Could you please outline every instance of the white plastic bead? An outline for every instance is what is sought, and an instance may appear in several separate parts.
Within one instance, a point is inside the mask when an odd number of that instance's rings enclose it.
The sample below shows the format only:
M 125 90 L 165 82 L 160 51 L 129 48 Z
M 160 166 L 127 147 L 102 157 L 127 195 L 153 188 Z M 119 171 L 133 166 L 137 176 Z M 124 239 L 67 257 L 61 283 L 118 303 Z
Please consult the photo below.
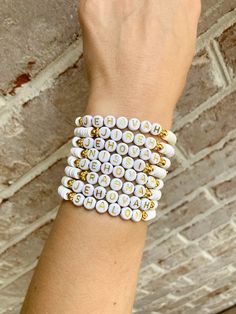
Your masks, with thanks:
M 147 120 L 145 120 L 141 122 L 140 127 L 141 128 L 139 128 L 142 133 L 149 133 L 152 127 L 152 124 Z
M 91 133 L 93 129 L 93 127 L 87 127 L 89 128 L 81 127 L 77 127 L 76 129 L 75 127 L 74 134 L 74 135 L 80 137 L 84 138 L 87 137 L 91 137 L 92 133 Z
M 134 163 L 134 162 L 133 158 L 132 158 L 128 156 L 124 157 L 122 161 L 122 165 L 125 169 L 129 169 L 133 167 Z
M 122 188 L 123 183 L 122 183 L 121 179 L 117 178 L 115 178 L 111 180 L 110 185 L 110 186 L 112 190 L 117 191 L 121 190 Z
M 92 124 L 94 127 L 99 128 L 103 126 L 103 117 L 99 115 L 96 115 L 93 117 Z
M 138 173 L 136 178 L 136 182 L 141 185 L 145 185 L 147 182 L 148 178 L 147 174 L 146 174 L 142 172 L 141 172 L 139 173 Z
M 118 216 L 120 214 L 121 210 L 121 208 L 119 204 L 115 203 L 111 204 L 110 203 L 108 210 L 109 214 L 112 216 Z
M 122 192 L 128 195 L 132 194 L 134 191 L 134 184 L 130 182 L 126 182 L 123 184 L 122 191 Z
M 91 196 L 87 197 L 86 197 L 84 201 L 84 204 L 83 204 L 86 209 L 91 210 L 95 208 L 96 202 L 95 198 Z
M 155 200 L 151 201 L 155 204 L 154 205 L 152 208 L 153 209 L 157 209 L 158 205 L 158 202 Z
M 160 135 L 160 133 L 162 129 L 160 125 L 161 124 L 155 123 L 153 123 L 151 129 L 150 133 L 155 136 L 157 136 L 159 133 Z
M 93 147 L 98 150 L 101 151 L 104 147 L 105 146 L 105 142 L 103 138 L 96 138 L 94 141 L 94 143 Z
M 122 207 L 127 207 L 129 205 L 130 201 L 130 197 L 128 195 L 124 194 L 120 194 L 118 198 L 118 204 Z
M 145 168 L 145 162 L 141 159 L 136 159 L 134 162 L 133 168 L 138 172 L 143 171 Z
M 154 152 L 153 152 L 150 157 L 149 162 L 152 164 L 158 164 L 160 160 L 160 155 L 158 153 Z
M 134 158 L 138 157 L 140 153 L 140 149 L 139 147 L 135 145 L 131 145 L 129 148 L 128 153 L 129 156 L 133 158 Z
M 136 118 L 133 118 L 129 120 L 128 127 L 131 131 L 135 131 L 139 129 L 140 125 L 140 120 Z
M 85 184 L 82 190 L 83 195 L 86 196 L 92 196 L 94 191 L 94 186 L 90 184 Z
M 80 193 L 82 190 L 84 186 L 84 182 L 80 181 L 81 180 L 77 180 L 73 182 L 72 187 L 73 191 L 77 193 Z
M 107 162 L 103 163 L 101 166 L 101 170 L 103 174 L 105 174 L 110 175 L 113 171 L 113 165 L 111 163 Z
M 116 150 L 117 144 L 114 140 L 107 140 L 105 144 L 105 149 L 109 152 L 114 152 Z
M 72 147 L 71 150 L 71 154 L 75 157 L 82 158 L 81 153 L 83 150 L 82 148 L 78 148 Z
M 58 187 L 58 193 L 64 200 L 68 200 L 68 193 L 72 192 L 71 191 L 71 190 L 61 185 Z
M 141 199 L 140 198 L 136 196 L 132 196 L 130 199 L 130 205 L 129 203 L 130 208 L 132 208 L 134 210 L 139 208 L 141 203 Z
M 79 127 L 80 125 L 80 121 L 81 117 L 80 116 L 76 118 L 75 121 L 76 126 L 78 126 Z
M 111 131 L 108 127 L 104 126 L 106 127 L 101 127 L 99 130 L 99 136 L 104 139 L 106 139 L 110 137 Z
M 105 117 L 104 120 L 104 125 L 109 128 L 113 128 L 116 124 L 116 118 L 114 116 L 110 115 L 109 115 Z
M 120 143 L 118 144 L 116 149 L 118 154 L 122 155 L 122 156 L 127 154 L 128 153 L 128 149 L 129 149 L 128 145 L 124 143 Z
M 113 173 L 114 177 L 119 178 L 120 178 L 124 176 L 125 172 L 124 168 L 121 166 L 115 166 L 113 169 Z
M 122 219 L 127 220 L 131 219 L 132 215 L 132 211 L 129 207 L 125 207 L 121 209 L 121 211 L 120 215 Z
M 155 138 L 151 137 L 147 137 L 145 144 L 145 147 L 151 150 L 154 149 L 155 145 L 156 147 L 156 142 Z
M 149 174 L 153 176 L 158 178 L 163 179 L 166 177 L 167 173 L 168 172 L 164 169 L 158 166 L 154 165 L 152 167 L 153 169 Z
M 99 151 L 97 149 L 93 148 L 89 149 L 88 152 L 87 157 L 91 160 L 96 160 L 98 157 Z
M 81 138 L 77 137 L 73 137 L 72 139 L 72 143 L 73 147 L 78 147 L 78 143 L 76 142 Z
M 115 203 L 118 199 L 119 195 L 118 194 L 116 191 L 111 190 L 107 192 L 106 196 L 106 200 L 110 203 Z
M 82 206 L 85 198 L 83 194 L 79 193 L 80 194 L 76 194 L 72 201 L 75 206 Z
M 147 214 L 146 218 L 142 217 L 142 220 L 145 221 L 149 221 L 155 218 L 156 216 L 156 210 L 152 209 L 147 211 L 146 212 Z
M 65 172 L 67 176 L 77 179 L 79 179 L 79 173 L 82 171 L 79 169 L 68 166 L 65 168 Z
M 98 182 L 100 186 L 104 187 L 108 187 L 110 184 L 111 179 L 110 176 L 109 176 L 105 174 L 104 174 L 100 176 L 99 177 Z
M 128 119 L 125 117 L 121 117 L 117 118 L 116 122 L 116 126 L 120 129 L 124 129 L 127 128 L 128 124 Z
M 99 172 L 101 168 L 101 162 L 97 160 L 92 160 L 90 163 L 90 167 L 89 167 L 92 172 Z
M 156 188 L 154 189 L 152 189 L 150 190 L 152 194 L 149 198 L 149 199 L 153 200 L 157 200 L 157 201 L 161 199 L 162 194 L 160 190 Z
M 116 154 L 112 154 L 110 157 L 110 161 L 113 166 L 117 166 L 121 164 L 122 162 L 122 158 L 119 154 L 115 153 Z
M 128 144 L 132 142 L 133 142 L 134 138 L 134 133 L 130 131 L 125 131 L 122 136 L 122 138 L 123 142 Z
M 155 188 L 157 184 L 156 185 L 156 180 L 153 176 L 149 176 L 147 181 L 146 186 L 149 188 Z
M 72 180 L 71 177 L 65 176 L 63 176 L 61 180 L 61 184 L 66 187 L 70 188 L 69 184 L 68 186 L 68 181 Z
M 168 132 L 167 130 L 167 134 L 168 135 L 161 137 L 169 143 L 169 144 L 174 146 L 175 145 L 177 140 L 176 136 L 173 132 L 169 130 Z
M 84 148 L 88 149 L 93 148 L 94 144 L 94 139 L 90 137 L 87 137 L 83 139 L 83 144 Z
M 163 149 L 159 150 L 160 152 L 170 158 L 174 156 L 175 152 L 174 148 L 170 145 L 166 143 L 162 143 L 164 142 L 160 143 L 163 145 Z
M 144 196 L 146 192 L 146 190 L 144 186 L 142 185 L 136 185 L 134 190 L 134 194 L 135 196 L 140 198 Z
M 146 140 L 146 139 L 145 135 L 144 135 L 140 133 L 139 133 L 135 135 L 134 138 L 134 143 L 138 146 L 143 146 L 145 144 Z
M 142 217 L 142 212 L 138 209 L 136 209 L 132 211 L 132 215 L 131 219 L 135 222 L 137 222 L 141 221 Z
M 146 148 L 142 148 L 140 151 L 140 153 L 139 157 L 143 160 L 145 160 L 145 161 L 150 159 L 151 153 L 150 149 Z
M 167 169 L 171 166 L 171 162 L 170 159 L 166 158 L 167 157 L 162 157 L 165 161 L 165 165 L 161 165 L 162 168 Z
M 100 200 L 104 198 L 106 194 L 106 190 L 105 188 L 101 186 L 97 186 L 96 188 L 95 186 L 94 192 L 94 196 L 95 198 Z
M 90 160 L 86 158 L 82 158 L 79 162 L 79 168 L 82 170 L 88 170 L 89 169 L 90 161 Z
M 77 158 L 73 156 L 69 156 L 67 159 L 67 162 L 69 166 L 74 167 L 75 167 L 75 162 L 77 159 Z
M 108 205 L 109 206 L 107 202 L 108 201 L 103 200 L 99 200 L 96 204 L 96 208 L 97 212 L 101 213 L 105 213 L 108 209 Z
M 93 118 L 91 115 L 85 115 L 84 117 L 83 115 L 82 122 L 83 120 L 83 125 L 86 127 L 91 127 L 92 126 L 92 122 Z
M 87 182 L 94 185 L 98 182 L 99 175 L 95 172 L 89 172 L 86 178 Z
M 164 184 L 164 183 L 161 179 L 159 179 L 155 181 L 159 182 L 158 183 L 158 185 L 156 186 L 156 190 L 157 189 L 161 190 L 163 188 Z
M 103 150 L 99 152 L 98 159 L 103 163 L 108 162 L 110 159 L 110 153 L 108 151 L 104 150 Z
M 151 201 L 147 198 L 142 198 L 141 201 L 140 207 L 142 210 L 146 210 L 145 211 L 150 209 L 151 205 Z
M 116 141 L 116 142 L 121 140 L 122 136 L 122 131 L 118 129 L 113 129 L 111 132 L 110 136 L 112 140 Z
M 126 180 L 129 181 L 134 181 L 136 179 L 137 175 L 136 171 L 133 169 L 128 169 L 125 171 L 125 175 L 124 175 Z

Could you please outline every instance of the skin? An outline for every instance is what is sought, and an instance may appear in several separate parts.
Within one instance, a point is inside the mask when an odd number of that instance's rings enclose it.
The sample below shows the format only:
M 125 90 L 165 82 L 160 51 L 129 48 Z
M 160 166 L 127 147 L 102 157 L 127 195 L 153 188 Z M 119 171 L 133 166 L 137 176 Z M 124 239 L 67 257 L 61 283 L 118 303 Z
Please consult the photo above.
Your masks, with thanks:
M 83 34 L 84 55 L 90 82 L 90 94 L 86 113 L 95 114 L 135 117 L 161 123 L 164 128 L 171 128 L 173 111 L 185 84 L 186 76 L 194 54 L 198 19 L 200 12 L 200 0 L 110 0 L 81 0 L 79 10 L 79 16 Z M 148 225 L 144 222 L 124 221 L 120 218 L 85 210 L 74 206 L 68 202 L 63 202 L 60 208 L 52 229 L 41 256 L 20 314 L 81 314 L 131 314 L 134 300 L 138 274 Z

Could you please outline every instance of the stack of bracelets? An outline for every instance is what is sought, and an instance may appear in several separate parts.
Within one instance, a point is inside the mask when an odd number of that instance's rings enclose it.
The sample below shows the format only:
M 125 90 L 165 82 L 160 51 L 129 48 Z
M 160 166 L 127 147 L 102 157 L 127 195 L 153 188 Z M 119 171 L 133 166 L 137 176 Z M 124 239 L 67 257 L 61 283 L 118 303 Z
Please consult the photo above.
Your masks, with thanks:
M 68 165 L 65 169 L 65 175 L 62 179 L 58 191 L 59 195 L 65 200 L 69 200 L 76 206 L 84 206 L 85 209 L 90 210 L 94 209 L 99 213 L 103 213 L 107 212 L 112 216 L 119 216 L 125 220 L 131 220 L 135 222 L 142 221 L 148 221 L 156 217 L 156 210 L 162 194 L 161 190 L 164 184 L 163 180 L 166 176 L 171 163 L 169 158 L 173 157 L 175 152 L 173 147 L 176 142 L 176 137 L 174 133 L 168 130 L 163 129 L 158 123 L 152 123 L 146 120 L 142 121 L 136 118 L 127 119 L 126 117 L 120 117 L 116 118 L 110 115 L 105 117 L 98 115 L 93 116 L 88 115 L 75 119 L 76 127 L 74 133 L 75 136 L 72 140 L 71 156 L 68 157 Z

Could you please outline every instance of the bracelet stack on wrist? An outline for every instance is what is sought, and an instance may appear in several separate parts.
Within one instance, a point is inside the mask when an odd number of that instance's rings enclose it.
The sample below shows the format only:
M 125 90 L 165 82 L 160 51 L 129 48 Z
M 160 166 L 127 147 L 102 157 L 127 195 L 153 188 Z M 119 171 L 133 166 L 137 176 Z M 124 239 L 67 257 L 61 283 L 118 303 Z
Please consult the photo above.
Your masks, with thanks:
M 161 195 L 161 190 L 164 184 L 163 180 L 166 176 L 171 163 L 169 158 L 173 157 L 175 152 L 173 147 L 176 142 L 176 137 L 174 133 L 168 130 L 164 130 L 158 123 L 152 123 L 146 120 L 142 121 L 135 118 L 129 119 L 122 117 L 117 118 L 110 116 L 103 117 L 98 115 L 94 116 L 88 115 L 75 119 L 76 127 L 74 133 L 75 137 L 72 140 L 71 156 L 68 157 L 68 165 L 65 169 L 65 175 L 62 179 L 58 191 L 59 195 L 65 200 L 71 201 L 75 206 L 83 206 L 90 211 L 94 209 L 99 213 L 103 213 L 107 212 L 112 216 L 119 216 L 125 220 L 131 219 L 136 222 L 143 220 L 148 221 L 156 217 L 156 211 Z

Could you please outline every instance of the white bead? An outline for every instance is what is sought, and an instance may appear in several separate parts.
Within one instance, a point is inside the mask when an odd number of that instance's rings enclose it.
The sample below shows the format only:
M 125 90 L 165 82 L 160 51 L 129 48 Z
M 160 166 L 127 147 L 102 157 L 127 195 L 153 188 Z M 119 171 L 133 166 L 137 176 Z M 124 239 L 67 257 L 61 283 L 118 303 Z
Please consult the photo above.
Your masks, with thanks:
M 97 199 L 102 199 L 104 198 L 106 194 L 106 190 L 105 188 L 101 186 L 97 186 L 96 188 L 95 186 L 94 193 L 94 197 Z
M 84 137 L 83 144 L 84 148 L 88 149 L 93 148 L 94 144 L 94 139 L 90 137 L 86 137 L 85 139 Z
M 73 156 L 69 156 L 67 159 L 68 165 L 72 167 L 75 167 L 75 162 L 77 159 L 77 158 Z
M 81 153 L 83 150 L 82 148 L 78 148 L 72 147 L 71 150 L 71 154 L 75 157 L 81 158 L 81 156 L 82 158 Z
M 167 157 L 163 157 L 161 158 L 165 160 L 165 165 L 161 165 L 162 168 L 167 169 L 171 166 L 171 162 L 170 159 L 166 158 Z
M 151 150 L 155 148 L 156 144 L 156 142 L 155 138 L 151 137 L 147 137 L 145 144 L 145 147 Z
M 111 190 L 107 192 L 106 196 L 106 200 L 110 203 L 115 203 L 118 199 L 119 195 L 118 194 L 116 191 Z
M 122 156 L 127 154 L 128 153 L 128 149 L 129 149 L 128 145 L 124 143 L 120 143 L 118 144 L 116 149 L 118 154 L 122 155 Z
M 84 201 L 84 204 L 83 204 L 86 209 L 91 210 L 95 208 L 96 202 L 95 198 L 91 196 L 87 197 L 86 197 Z
M 72 180 L 71 177 L 65 176 L 63 176 L 61 180 L 61 184 L 66 187 L 70 188 L 69 184 L 68 186 L 68 181 Z
M 166 143 L 161 142 L 162 146 L 163 144 L 163 149 L 159 150 L 160 152 L 170 158 L 174 156 L 175 152 L 174 148 L 170 145 Z
M 86 178 L 87 182 L 94 185 L 98 182 L 99 175 L 95 172 L 89 172 Z
M 111 179 L 108 175 L 104 174 L 100 176 L 99 177 L 98 182 L 100 186 L 104 187 L 108 187 L 110 184 Z
M 62 185 L 61 184 L 58 188 L 58 193 L 64 200 L 68 200 L 68 193 L 72 192 L 71 191 L 71 190 L 67 188 Z
M 142 198 L 141 201 L 140 207 L 142 210 L 146 210 L 145 211 L 150 209 L 151 205 L 151 201 L 147 198 Z
M 162 195 L 161 191 L 159 189 L 155 188 L 156 189 L 152 189 L 149 191 L 153 194 L 149 197 L 151 200 L 160 200 Z
M 99 152 L 98 159 L 103 163 L 108 162 L 110 159 L 110 153 L 108 151 L 104 150 L 103 150 Z
M 76 118 L 75 121 L 76 126 L 80 126 L 80 121 L 81 117 L 80 116 Z
M 145 161 L 150 159 L 151 153 L 150 149 L 146 148 L 142 148 L 140 151 L 140 155 L 139 156 L 141 159 L 145 160 Z
M 151 154 L 151 156 L 149 160 L 150 163 L 153 164 L 158 164 L 160 160 L 160 155 L 158 153 L 154 152 Z
M 139 208 L 141 203 L 141 199 L 140 198 L 136 196 L 132 196 L 130 199 L 130 203 L 129 206 L 134 210 Z
M 123 218 L 121 219 L 127 220 L 131 219 L 132 215 L 132 211 L 129 207 L 125 207 L 121 209 L 121 211 L 120 216 Z
M 103 126 L 103 117 L 99 115 L 95 115 L 93 118 L 92 123 L 94 127 L 99 128 Z
M 136 171 L 133 169 L 127 169 L 125 172 L 125 179 L 128 181 L 134 181 L 136 179 L 137 175 Z
M 82 170 L 88 170 L 89 168 L 90 162 L 91 161 L 86 158 L 82 158 L 79 162 L 79 168 Z
M 101 150 L 104 148 L 105 144 L 105 142 L 103 138 L 97 138 L 94 140 L 94 144 L 93 147 L 100 151 Z
M 177 138 L 175 134 L 171 131 L 169 131 L 171 130 L 167 131 L 167 135 L 162 137 L 162 138 L 168 142 L 169 144 L 174 146 L 176 144 Z
M 138 157 L 140 153 L 140 149 L 139 147 L 135 145 L 131 145 L 129 148 L 128 153 L 129 156 L 133 158 L 134 158 Z
M 145 135 L 144 135 L 140 133 L 139 133 L 135 135 L 134 138 L 134 143 L 138 146 L 143 146 L 145 144 L 146 140 L 146 139 Z
M 150 133 L 155 136 L 157 136 L 159 133 L 160 135 L 160 133 L 162 129 L 160 125 L 161 124 L 155 123 L 153 123 L 151 129 Z
M 117 144 L 114 140 L 107 140 L 105 144 L 105 149 L 109 152 L 114 152 L 116 150 Z
M 103 200 L 99 200 L 96 204 L 96 208 L 97 212 L 101 213 L 105 213 L 108 209 L 108 205 L 109 206 L 107 202 L 108 201 Z
M 142 217 L 142 212 L 138 209 L 136 209 L 132 211 L 132 215 L 131 219 L 135 222 L 137 222 L 141 221 Z
M 148 178 L 147 174 L 146 174 L 142 172 L 140 173 L 138 173 L 136 178 L 136 182 L 141 185 L 145 185 L 147 182 Z
M 104 120 L 104 125 L 109 128 L 113 128 L 115 126 L 116 122 L 116 118 L 114 116 L 110 115 L 109 115 L 105 117 Z
M 139 172 L 144 170 L 145 168 L 145 162 L 141 159 L 136 159 L 134 162 L 133 168 L 137 171 Z
M 151 201 L 155 204 L 154 205 L 152 208 L 153 209 L 157 209 L 158 205 L 158 202 L 155 200 Z
M 120 194 L 118 198 L 118 204 L 122 207 L 127 207 L 129 205 L 130 201 L 130 197 L 128 195 L 124 194 Z
M 126 182 L 123 184 L 122 191 L 122 192 L 128 195 L 132 194 L 134 191 L 134 184 L 130 182 Z
M 139 198 L 144 196 L 146 192 L 146 190 L 144 186 L 142 185 L 136 185 L 135 187 L 134 194 L 136 197 L 140 197 Z
M 122 189 L 122 187 L 123 183 L 122 183 L 121 179 L 117 178 L 115 178 L 111 180 L 110 184 L 110 188 L 115 191 L 118 191 Z
M 163 179 L 166 177 L 167 173 L 168 172 L 164 169 L 155 165 L 152 166 L 153 169 L 149 174 L 153 176 L 158 178 Z
M 133 167 L 134 163 L 134 162 L 133 158 L 132 158 L 128 156 L 126 157 L 124 157 L 122 161 L 122 165 L 125 169 L 129 169 Z
M 105 127 L 100 128 L 99 131 L 99 136 L 104 139 L 106 139 L 110 137 L 111 131 L 108 127 L 105 126 Z
M 94 191 L 94 186 L 90 184 L 85 184 L 82 190 L 83 195 L 86 196 L 92 196 Z
M 122 131 L 118 129 L 113 129 L 111 132 L 110 136 L 112 140 L 116 141 L 116 142 L 121 140 L 122 136 Z
M 147 120 L 145 120 L 141 122 L 140 128 L 139 128 L 142 133 L 146 133 L 150 132 L 151 128 L 152 128 L 152 124 Z
M 74 134 L 74 135 L 80 137 L 84 138 L 87 137 L 91 137 L 92 133 L 91 133 L 93 129 L 93 127 L 87 127 L 89 128 L 81 127 L 77 127 L 76 129 L 75 127 Z
M 82 122 L 83 120 L 83 125 L 86 127 L 91 127 L 92 126 L 92 122 L 93 118 L 91 115 L 85 115 L 84 117 L 83 115 Z
M 111 163 L 107 162 L 106 162 L 101 165 L 101 169 L 102 173 L 109 175 L 110 174 L 113 172 L 113 165 Z
M 84 186 L 84 182 L 80 181 L 81 180 L 77 180 L 73 182 L 72 187 L 73 191 L 77 193 L 80 193 L 82 190 Z
M 164 184 L 164 183 L 161 179 L 159 179 L 155 181 L 158 181 L 158 186 L 157 184 L 156 189 L 162 190 L 161 189 L 163 188 Z
M 133 118 L 129 120 L 128 127 L 131 131 L 135 131 L 139 129 L 140 125 L 140 120 L 136 119 L 137 118 Z
M 65 172 L 67 176 L 77 179 L 79 179 L 79 174 L 81 171 L 82 170 L 72 167 L 68 166 L 65 168 Z
M 146 186 L 149 188 L 155 188 L 156 186 L 156 180 L 153 176 L 149 176 L 147 181 Z
M 122 158 L 119 154 L 115 153 L 114 155 L 113 153 L 110 157 L 110 161 L 112 165 L 117 166 L 121 164 L 122 160 Z
M 80 194 L 76 194 L 72 201 L 75 206 L 82 206 L 85 198 L 83 194 L 79 193 Z
M 125 172 L 124 168 L 121 166 L 115 166 L 113 169 L 113 173 L 114 177 L 119 178 L 120 178 L 124 176 Z
M 77 137 L 73 137 L 72 139 L 72 143 L 73 147 L 78 147 L 78 143 L 76 142 L 81 138 Z
M 115 203 L 111 204 L 110 203 L 108 210 L 109 214 L 112 216 L 118 216 L 120 214 L 121 210 L 121 208 L 119 204 Z
M 89 149 L 88 152 L 87 157 L 91 160 L 96 160 L 98 157 L 99 151 L 97 149 L 93 148 Z
M 156 216 L 156 210 L 152 209 L 147 211 L 146 210 L 147 215 L 146 218 L 142 217 L 143 222 L 144 221 L 148 221 L 154 219 Z
M 89 167 L 92 172 L 99 172 L 101 168 L 101 162 L 97 160 L 93 160 L 90 162 L 90 166 Z
M 125 131 L 122 136 L 122 138 L 123 142 L 128 144 L 132 142 L 133 142 L 134 138 L 134 133 L 130 131 Z
M 128 124 L 128 119 L 125 117 L 119 117 L 118 119 L 117 117 L 116 125 L 119 129 L 123 129 L 127 128 Z

